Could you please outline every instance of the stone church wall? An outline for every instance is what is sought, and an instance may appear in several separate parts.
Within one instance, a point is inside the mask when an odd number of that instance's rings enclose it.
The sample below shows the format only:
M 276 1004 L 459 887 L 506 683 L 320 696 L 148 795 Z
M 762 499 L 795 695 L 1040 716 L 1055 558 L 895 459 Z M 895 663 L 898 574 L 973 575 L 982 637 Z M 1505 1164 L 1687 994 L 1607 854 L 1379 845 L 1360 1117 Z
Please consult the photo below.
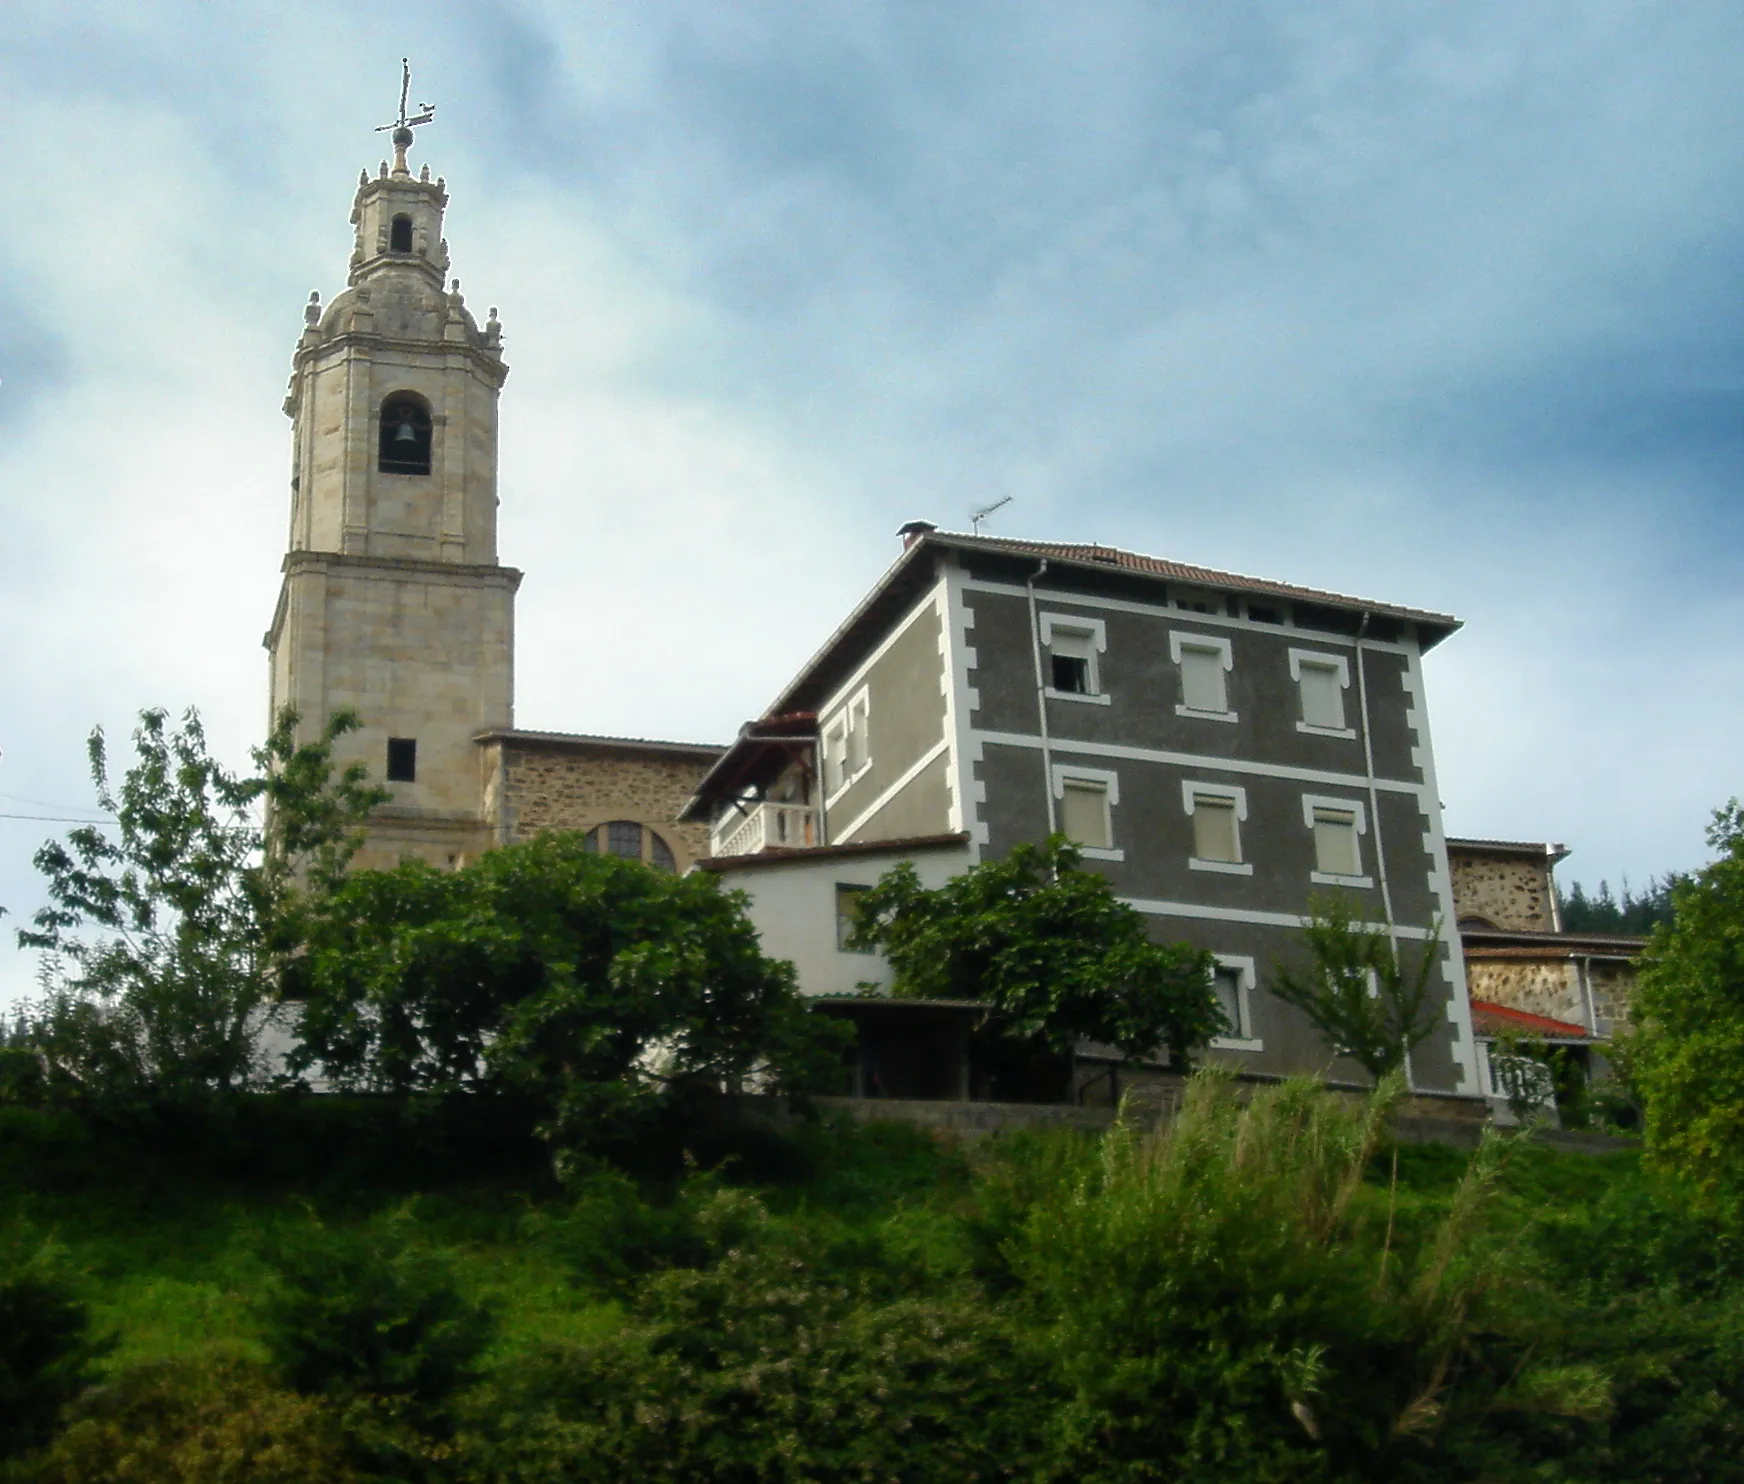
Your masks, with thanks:
M 656 831 L 672 848 L 680 870 L 708 853 L 707 825 L 676 823 L 676 817 L 713 761 L 708 756 L 672 756 L 593 744 L 574 745 L 496 742 L 486 762 L 486 777 L 495 776 L 501 800 L 499 817 L 508 842 L 524 840 L 551 829 L 586 830 L 611 820 L 634 820 Z

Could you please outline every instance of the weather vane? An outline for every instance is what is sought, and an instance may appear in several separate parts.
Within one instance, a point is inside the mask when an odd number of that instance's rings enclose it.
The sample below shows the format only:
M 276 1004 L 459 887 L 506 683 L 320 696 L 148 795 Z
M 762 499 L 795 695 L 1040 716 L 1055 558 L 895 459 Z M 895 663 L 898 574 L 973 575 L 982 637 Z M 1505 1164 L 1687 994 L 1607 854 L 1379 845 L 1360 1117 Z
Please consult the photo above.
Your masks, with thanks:
M 408 105 L 410 81 L 409 58 L 402 58 L 402 83 L 398 120 L 394 123 L 377 127 L 376 132 L 393 131 L 391 136 L 396 152 L 396 171 L 406 170 L 405 152 L 413 143 L 415 127 L 433 121 L 435 110 L 434 104 L 418 103 L 416 115 L 408 117 Z

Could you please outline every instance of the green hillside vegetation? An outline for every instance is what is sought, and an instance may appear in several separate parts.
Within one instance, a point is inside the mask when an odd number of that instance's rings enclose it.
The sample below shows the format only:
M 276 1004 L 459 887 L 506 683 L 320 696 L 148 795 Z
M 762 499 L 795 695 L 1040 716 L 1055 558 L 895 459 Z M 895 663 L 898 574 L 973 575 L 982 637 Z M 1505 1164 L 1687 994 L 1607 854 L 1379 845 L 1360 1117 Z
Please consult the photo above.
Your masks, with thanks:
M 632 1170 L 597 1161 L 559 1185 L 521 1107 L 487 1100 L 261 1098 L 231 1114 L 117 1128 L 83 1115 L 8 1107 L 0 1118 L 6 1264 L 0 1299 L 31 1283 L 90 1319 L 84 1342 L 62 1347 L 84 1374 L 59 1419 L 12 1448 L 15 1477 L 33 1479 L 1175 1479 L 1744 1479 L 1744 1311 L 1728 1231 L 1626 1152 L 1598 1158 L 1495 1142 L 1476 1153 L 1387 1145 L 1382 1105 L 1350 1106 L 1303 1084 L 1265 1090 L 1249 1101 L 1207 1077 L 1163 1132 L 1007 1137 L 964 1155 L 904 1126 L 705 1119 Z
M 1744 815 L 1735 803 L 1714 816 L 1715 863 L 1680 884 L 1645 954 L 1636 1028 L 1618 1049 L 1646 1120 L 1644 1150 L 1582 1157 L 1491 1134 L 1475 1152 L 1389 1142 L 1419 1005 L 1418 966 L 1385 958 L 1357 925 L 1326 916 L 1294 993 L 1332 1044 L 1364 1051 L 1378 1088 L 1360 1100 L 1302 1081 L 1260 1086 L 1200 1072 L 1156 1129 L 1123 1119 L 1102 1134 L 1008 1135 L 962 1151 L 907 1127 L 831 1121 L 814 1098 L 841 1071 L 841 1027 L 808 1012 L 788 965 L 763 957 L 740 898 L 705 876 L 666 876 L 559 834 L 496 851 L 462 870 L 347 871 L 359 824 L 380 793 L 331 758 L 348 718 L 301 744 L 287 716 L 245 776 L 212 762 L 197 723 L 146 713 L 127 778 L 111 791 L 99 735 L 92 770 L 116 832 L 84 827 L 38 854 L 51 899 L 19 939 L 46 952 L 44 995 L 0 1035 L 0 1479 L 46 1484 L 116 1481 L 1093 1481 L 1744 1480 L 1744 1117 Z M 928 892 L 898 871 L 871 897 L 863 931 L 886 945 L 907 983 L 986 998 L 1016 1033 L 1058 1047 L 1094 1031 L 1133 1054 L 1165 1042 L 1184 1066 L 1218 1022 L 1202 953 L 1150 944 L 1108 888 L 1058 839 Z M 269 1007 L 290 1037 L 290 1073 L 262 1041 Z

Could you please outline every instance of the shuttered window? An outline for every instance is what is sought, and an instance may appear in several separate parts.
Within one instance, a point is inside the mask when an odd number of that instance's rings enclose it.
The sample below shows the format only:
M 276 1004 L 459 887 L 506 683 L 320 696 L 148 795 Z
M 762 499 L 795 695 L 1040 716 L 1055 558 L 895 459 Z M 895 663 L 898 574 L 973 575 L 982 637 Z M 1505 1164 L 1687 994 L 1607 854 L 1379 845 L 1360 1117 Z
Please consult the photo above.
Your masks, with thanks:
M 1190 711 L 1221 713 L 1228 710 L 1223 657 L 1220 650 L 1183 645 L 1181 653 L 1182 705 Z
M 1067 779 L 1063 781 L 1060 811 L 1060 829 L 1072 842 L 1088 848 L 1107 849 L 1112 845 L 1108 791 L 1105 784 L 1092 781 Z
M 1197 859 L 1225 863 L 1238 863 L 1240 858 L 1235 801 L 1231 799 L 1196 794 L 1193 808 L 1194 854 Z
M 1331 665 L 1304 663 L 1300 667 L 1300 693 L 1303 722 L 1309 726 L 1336 730 L 1345 728 L 1343 690 L 1338 669 Z
M 1313 811 L 1313 830 L 1318 871 L 1328 875 L 1357 876 L 1361 874 L 1355 812 L 1316 807 Z
M 1221 1035 L 1232 1038 L 1245 1038 L 1250 1034 L 1243 1015 L 1240 969 L 1220 965 L 1214 972 L 1214 987 L 1219 1007 L 1228 1023 Z

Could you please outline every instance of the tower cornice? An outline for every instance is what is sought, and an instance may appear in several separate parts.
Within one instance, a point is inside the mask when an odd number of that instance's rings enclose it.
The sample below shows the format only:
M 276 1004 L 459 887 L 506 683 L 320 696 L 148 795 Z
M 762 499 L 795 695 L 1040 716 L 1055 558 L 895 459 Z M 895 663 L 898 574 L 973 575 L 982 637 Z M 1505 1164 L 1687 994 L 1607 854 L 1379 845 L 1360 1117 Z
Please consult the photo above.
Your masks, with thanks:
M 464 360 L 480 371 L 492 387 L 500 390 L 509 372 L 508 364 L 491 348 L 458 341 L 431 342 L 427 340 L 387 336 L 365 331 L 347 331 L 299 344 L 293 354 L 293 370 L 299 372 L 311 362 L 340 358 L 349 353 L 394 353 L 425 358 L 436 355 L 447 361 Z

